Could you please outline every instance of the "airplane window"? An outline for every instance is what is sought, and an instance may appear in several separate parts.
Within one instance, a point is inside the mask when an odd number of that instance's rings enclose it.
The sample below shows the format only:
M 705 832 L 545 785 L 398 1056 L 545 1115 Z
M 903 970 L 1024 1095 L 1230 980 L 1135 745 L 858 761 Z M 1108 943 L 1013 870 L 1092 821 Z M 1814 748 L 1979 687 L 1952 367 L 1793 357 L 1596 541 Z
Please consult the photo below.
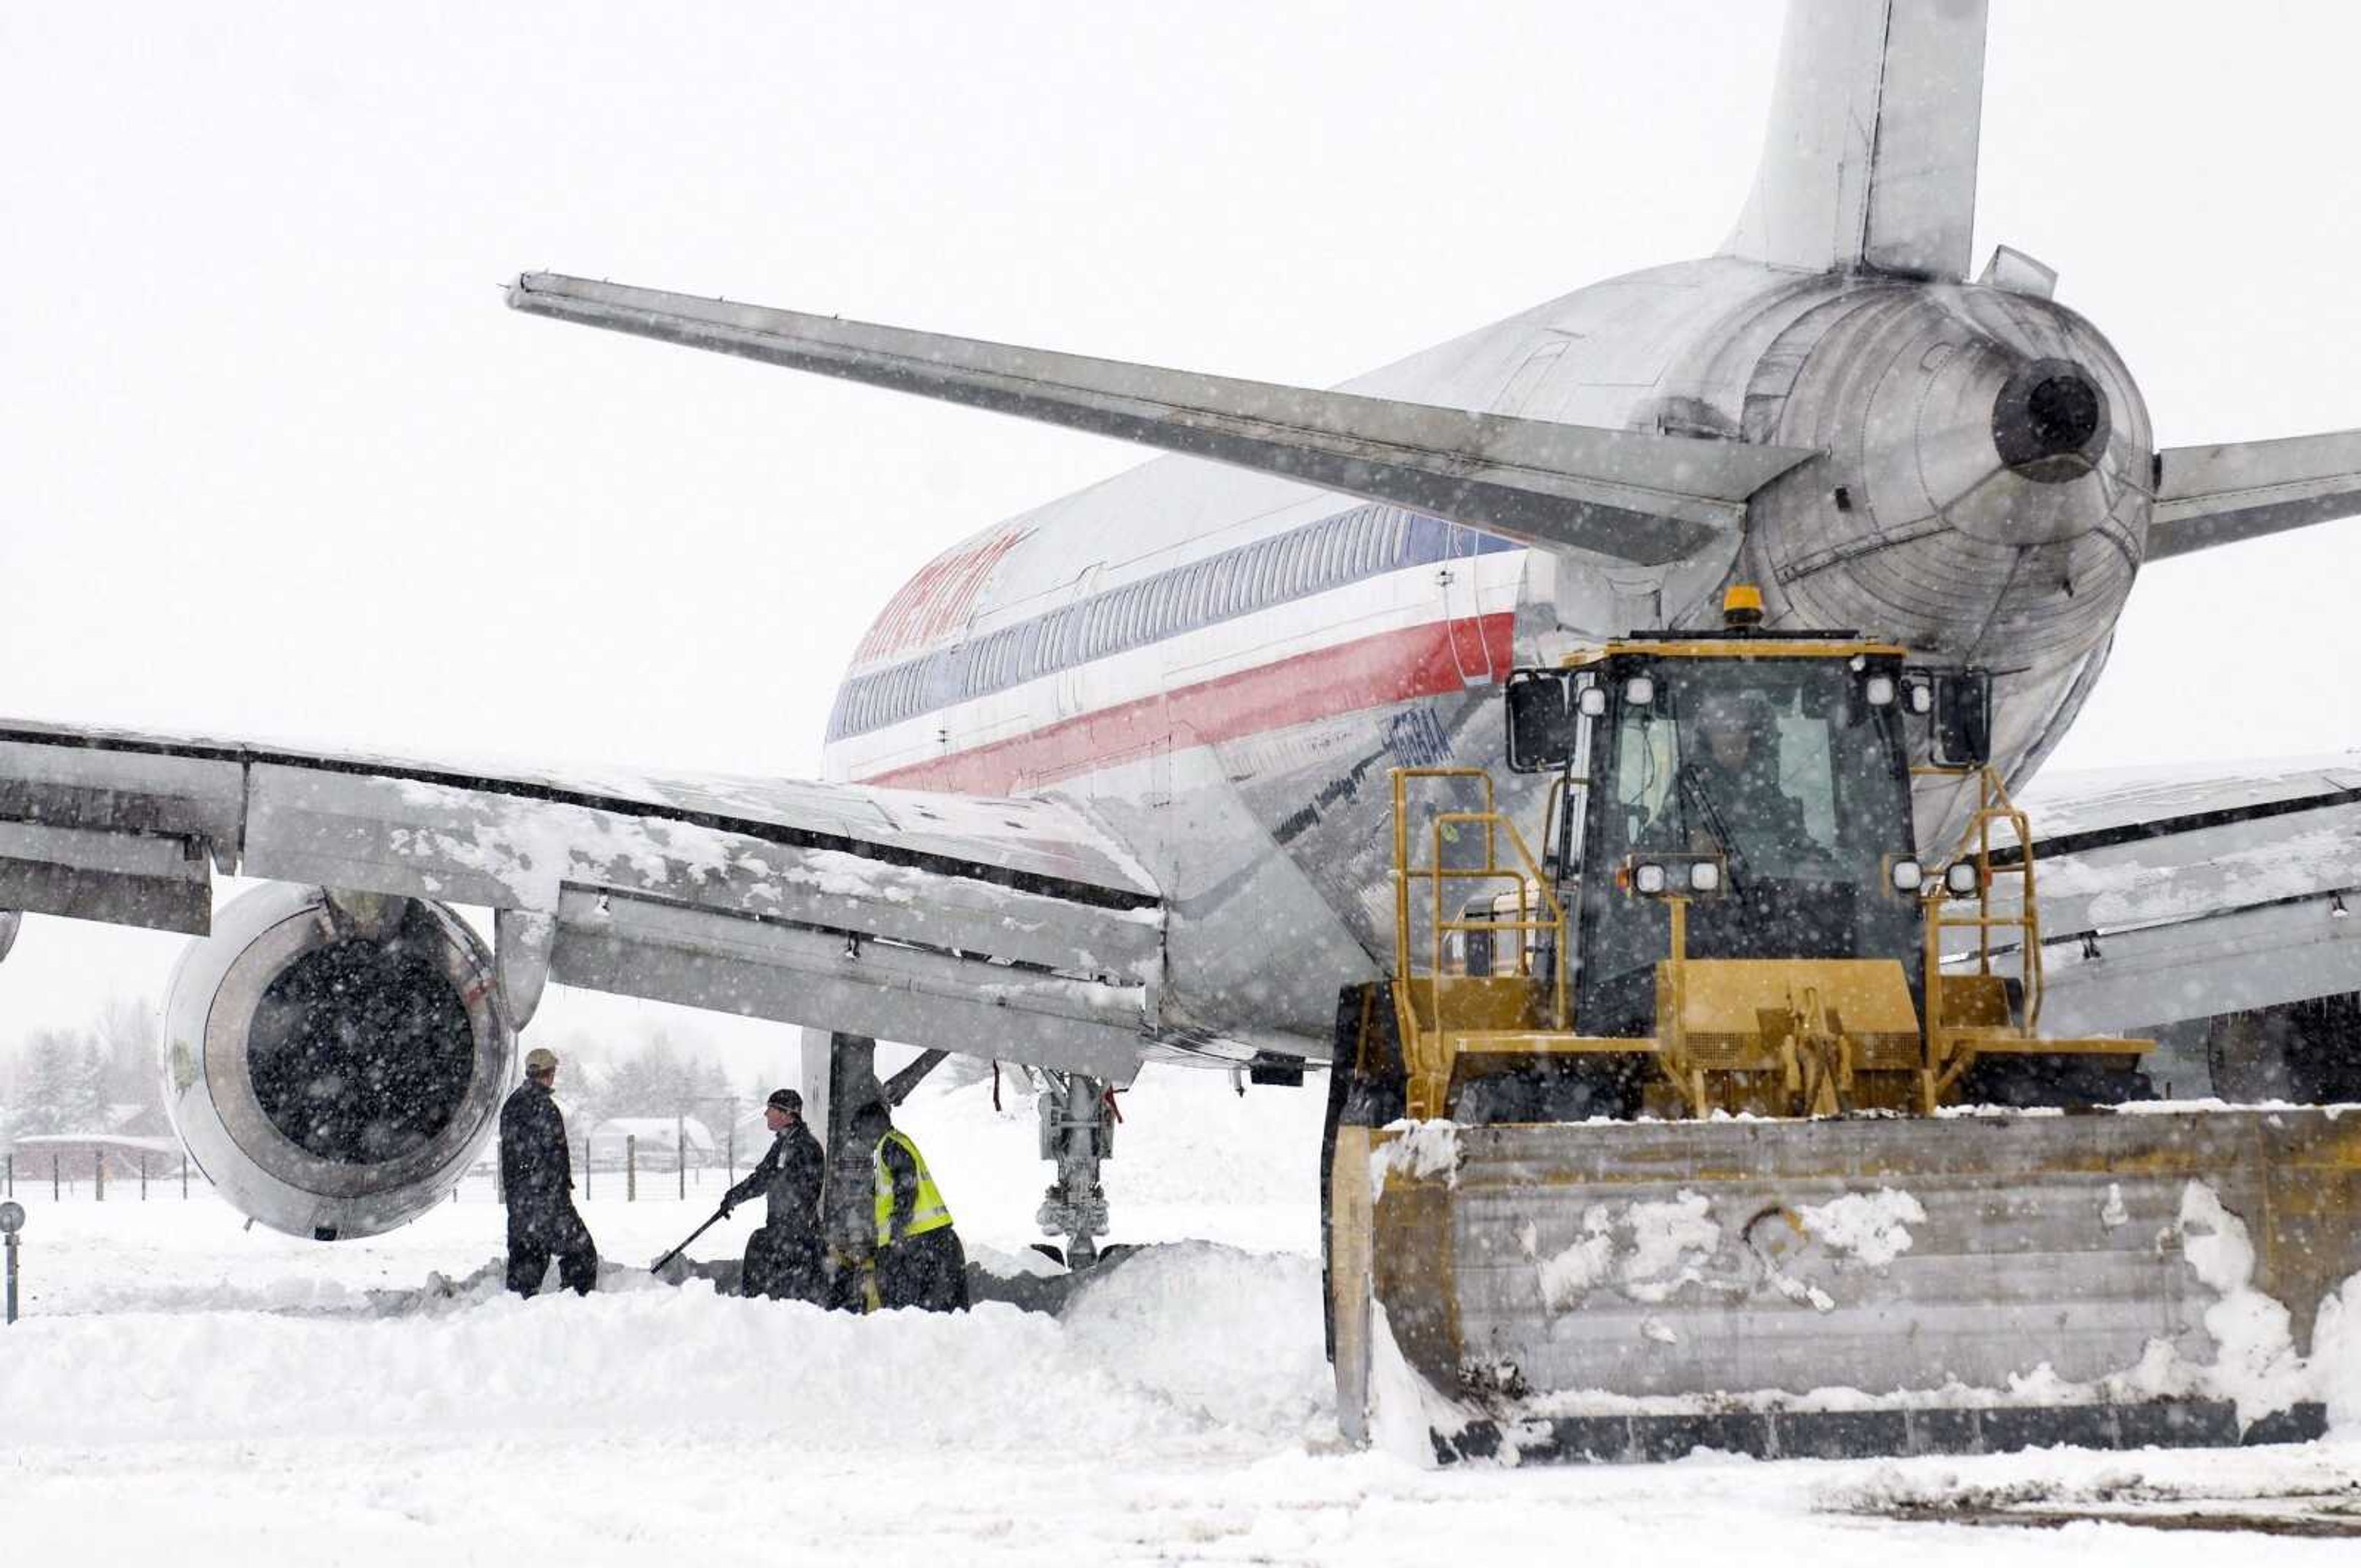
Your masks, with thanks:
M 1301 594 L 1310 590 L 1312 581 L 1314 549 L 1311 531 L 1301 531 L 1291 537 L 1287 550 L 1285 573 L 1291 594 Z
M 1378 516 L 1372 509 L 1363 509 L 1354 519 L 1351 554 L 1352 574 L 1356 579 L 1372 574 L 1375 568 L 1375 543 L 1377 538 Z
M 1344 578 L 1345 554 L 1349 518 L 1338 517 L 1323 525 L 1321 531 L 1321 577 L 1323 587 L 1334 587 Z

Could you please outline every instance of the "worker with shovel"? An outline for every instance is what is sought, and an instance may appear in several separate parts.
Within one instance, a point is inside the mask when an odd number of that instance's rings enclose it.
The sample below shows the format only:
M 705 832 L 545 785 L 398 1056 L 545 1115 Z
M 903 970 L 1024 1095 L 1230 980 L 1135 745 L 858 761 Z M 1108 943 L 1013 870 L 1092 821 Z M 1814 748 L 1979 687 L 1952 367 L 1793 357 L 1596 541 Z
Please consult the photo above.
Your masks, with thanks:
M 774 1135 L 774 1143 L 745 1179 L 724 1193 L 719 1213 L 725 1219 L 738 1204 L 760 1194 L 767 1199 L 766 1223 L 749 1236 L 741 1277 L 741 1291 L 745 1296 L 818 1302 L 821 1298 L 823 1249 L 818 1215 L 826 1161 L 820 1145 L 802 1120 L 802 1099 L 794 1090 L 775 1090 L 765 1102 L 765 1124 Z

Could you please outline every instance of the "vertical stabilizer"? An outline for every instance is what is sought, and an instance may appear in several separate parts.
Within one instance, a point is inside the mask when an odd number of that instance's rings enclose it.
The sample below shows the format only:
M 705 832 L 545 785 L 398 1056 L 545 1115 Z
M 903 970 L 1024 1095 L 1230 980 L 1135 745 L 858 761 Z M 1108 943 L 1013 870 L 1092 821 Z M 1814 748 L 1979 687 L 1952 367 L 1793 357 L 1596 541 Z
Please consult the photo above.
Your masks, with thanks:
M 1862 269 L 1920 277 L 1965 278 L 1969 269 L 1980 129 L 1986 26 L 1986 0 L 1790 0 L 1763 153 L 1747 205 L 1724 253 L 1808 271 Z

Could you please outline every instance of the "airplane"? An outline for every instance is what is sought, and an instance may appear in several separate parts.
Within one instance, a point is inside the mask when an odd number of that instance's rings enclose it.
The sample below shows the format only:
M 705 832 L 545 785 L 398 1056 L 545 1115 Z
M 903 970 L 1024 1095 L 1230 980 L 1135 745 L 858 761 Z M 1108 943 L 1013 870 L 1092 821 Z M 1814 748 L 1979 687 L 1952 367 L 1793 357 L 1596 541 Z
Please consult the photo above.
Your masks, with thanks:
M 1758 585 L 1771 627 L 1850 627 L 1905 645 L 1921 664 L 1990 673 L 1993 755 L 2012 787 L 2031 779 L 2089 696 L 2142 565 L 2361 512 L 2361 431 L 2157 451 L 2136 382 L 2099 330 L 2055 299 L 2055 273 L 2007 247 L 1971 256 L 1985 7 L 1931 0 L 1818 0 L 1789 9 L 1760 172 L 1721 252 L 1594 284 L 1328 390 L 1256 383 L 533 272 L 509 290 L 516 309 L 1131 440 L 1169 455 L 954 544 L 891 598 L 857 650 L 830 719 L 823 781 L 533 773 L 0 720 L 0 908 L 192 933 L 166 1005 L 169 1097 L 182 1140 L 227 1198 L 266 1224 L 325 1240 L 381 1231 L 423 1212 L 464 1170 L 513 1077 L 515 1047 L 548 981 L 800 1024 L 831 1038 L 813 1094 L 828 1116 L 876 1091 L 873 1041 L 1025 1064 L 1052 1076 L 1046 1141 L 1059 1165 L 1042 1223 L 1084 1255 L 1107 1220 L 1097 1189 L 1104 1092 L 1152 1061 L 1208 1065 L 1286 1082 L 1328 1059 L 1340 989 L 1375 978 L 1390 950 L 1389 769 L 1501 761 L 1497 697 L 1507 674 L 1636 628 L 1709 625 L 1730 584 Z M 2335 764 L 2070 802 L 2042 851 L 2049 888 L 2072 903 L 2050 965 L 2050 1022 L 2068 1029 L 2202 1023 L 2227 1076 L 2323 1082 L 2350 1057 L 2361 948 L 2345 937 L 2361 773 Z M 1921 784 L 1922 850 L 1939 848 L 1966 809 L 1953 782 Z M 214 872 L 273 883 L 214 910 Z M 453 910 L 491 909 L 489 944 Z

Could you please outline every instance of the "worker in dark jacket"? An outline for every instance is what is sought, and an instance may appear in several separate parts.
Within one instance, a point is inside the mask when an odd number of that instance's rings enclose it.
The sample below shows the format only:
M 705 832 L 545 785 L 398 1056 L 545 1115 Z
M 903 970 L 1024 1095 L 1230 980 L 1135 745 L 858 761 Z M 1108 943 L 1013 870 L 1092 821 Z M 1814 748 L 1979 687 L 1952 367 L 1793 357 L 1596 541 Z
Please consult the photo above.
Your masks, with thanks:
M 747 1177 L 724 1194 L 719 1210 L 725 1218 L 737 1204 L 762 1194 L 767 1201 L 766 1223 L 749 1236 L 741 1277 L 741 1291 L 745 1296 L 818 1302 L 821 1299 L 823 1251 L 818 1213 L 825 1166 L 823 1149 L 801 1118 L 802 1099 L 794 1090 L 779 1089 L 769 1095 L 763 1115 L 775 1140 Z
M 964 1252 L 953 1227 L 951 1216 L 912 1139 L 894 1128 L 884 1102 L 873 1100 L 857 1113 L 852 1124 L 855 1136 L 872 1146 L 876 1247 L 874 1257 L 876 1300 L 880 1308 L 916 1307 L 929 1310 L 964 1310 L 969 1306 Z
M 557 1255 L 562 1285 L 588 1295 L 597 1282 L 598 1256 L 593 1240 L 573 1204 L 570 1162 L 562 1113 L 552 1096 L 558 1058 L 544 1047 L 527 1053 L 525 1080 L 502 1106 L 500 1126 L 500 1178 L 508 1215 L 508 1288 L 527 1298 L 534 1294 L 544 1278 L 552 1254 Z

